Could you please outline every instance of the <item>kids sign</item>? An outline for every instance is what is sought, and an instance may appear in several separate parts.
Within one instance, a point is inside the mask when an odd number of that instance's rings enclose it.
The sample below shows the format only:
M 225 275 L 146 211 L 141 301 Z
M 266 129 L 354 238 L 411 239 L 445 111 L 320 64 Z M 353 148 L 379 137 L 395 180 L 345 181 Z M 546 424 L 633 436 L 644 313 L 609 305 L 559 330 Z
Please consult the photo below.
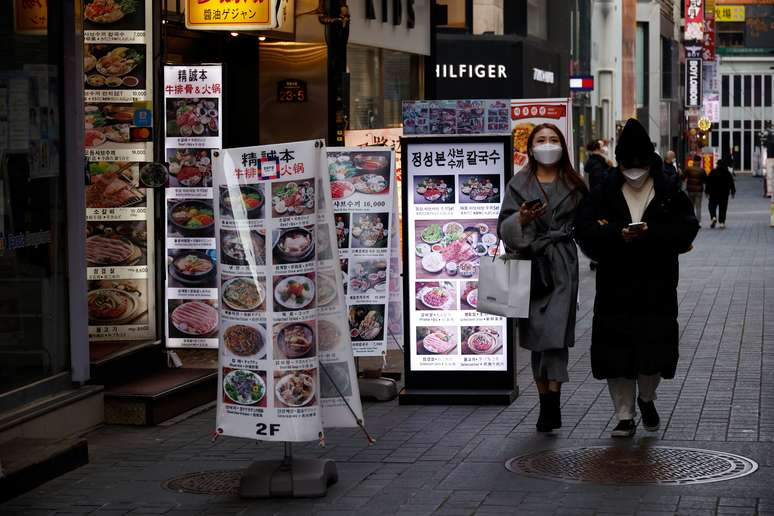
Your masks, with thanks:
M 280 2 L 279 0 L 187 0 L 185 15 L 186 28 L 196 30 L 267 30 L 277 28 L 277 7 Z

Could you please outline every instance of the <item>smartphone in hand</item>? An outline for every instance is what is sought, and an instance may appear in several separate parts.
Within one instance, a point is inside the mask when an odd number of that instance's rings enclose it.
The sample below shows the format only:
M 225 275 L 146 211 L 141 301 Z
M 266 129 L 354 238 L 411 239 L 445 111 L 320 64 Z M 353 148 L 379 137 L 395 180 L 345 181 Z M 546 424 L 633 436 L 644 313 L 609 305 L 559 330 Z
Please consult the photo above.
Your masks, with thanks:
M 636 223 L 630 223 L 627 227 L 629 231 L 643 231 L 646 225 L 644 222 L 638 222 Z
M 538 208 L 543 204 L 543 200 L 539 198 L 537 198 L 530 201 L 524 203 L 525 207 L 531 210 Z

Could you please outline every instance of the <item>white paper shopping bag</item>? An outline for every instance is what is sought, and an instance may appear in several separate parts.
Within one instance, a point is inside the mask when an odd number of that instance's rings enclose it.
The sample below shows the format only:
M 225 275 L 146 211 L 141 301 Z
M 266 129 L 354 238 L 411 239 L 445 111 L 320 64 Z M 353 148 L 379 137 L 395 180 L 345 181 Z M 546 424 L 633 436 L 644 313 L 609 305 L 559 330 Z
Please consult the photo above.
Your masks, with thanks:
M 531 277 L 531 261 L 512 258 L 507 255 L 503 255 L 494 259 L 482 258 L 480 262 L 477 309 L 479 312 L 513 318 L 528 318 L 529 312 Z

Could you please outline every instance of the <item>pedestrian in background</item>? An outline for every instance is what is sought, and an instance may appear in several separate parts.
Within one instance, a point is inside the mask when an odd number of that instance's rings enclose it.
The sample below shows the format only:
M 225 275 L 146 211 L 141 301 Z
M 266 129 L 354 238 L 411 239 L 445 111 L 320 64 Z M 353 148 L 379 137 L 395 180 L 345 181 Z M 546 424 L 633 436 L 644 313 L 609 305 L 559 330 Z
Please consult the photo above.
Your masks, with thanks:
M 589 189 L 593 189 L 598 185 L 603 183 L 607 175 L 610 165 L 607 159 L 603 154 L 601 145 L 599 141 L 595 140 L 588 143 L 586 147 L 589 154 L 584 166 L 584 172 L 588 178 L 588 183 Z
M 540 124 L 531 132 L 527 144 L 529 161 L 526 169 L 517 174 L 508 184 L 498 222 L 498 232 L 509 252 L 521 258 L 532 260 L 532 275 L 529 318 L 518 322 L 519 345 L 531 351 L 531 365 L 540 401 L 540 410 L 536 427 L 539 432 L 549 432 L 562 426 L 560 403 L 561 385 L 569 380 L 567 368 L 570 347 L 574 346 L 579 274 L 577 249 L 571 235 L 577 207 L 587 192 L 584 181 L 572 166 L 566 142 L 560 130 L 554 124 Z
M 736 192 L 734 179 L 732 174 L 729 170 L 728 165 L 725 159 L 721 159 L 710 173 L 706 179 L 706 190 L 709 197 L 709 211 L 711 219 L 710 227 L 714 229 L 718 222 L 721 229 L 726 227 L 726 218 L 729 194 L 733 198 Z
M 698 231 L 698 223 L 687 195 L 673 182 L 667 179 L 661 159 L 657 156 L 645 129 L 637 120 L 629 119 L 621 134 L 615 152 L 619 166 L 611 170 L 603 187 L 594 190 L 579 207 L 576 222 L 576 239 L 583 252 L 598 263 L 592 332 L 591 361 L 593 377 L 606 380 L 618 420 L 612 437 L 631 437 L 636 433 L 635 398 L 646 430 L 654 431 L 659 428 L 660 420 L 654 401 L 660 380 L 674 378 L 679 351 L 677 288 L 679 276 L 678 254 L 688 251 Z
M 675 151 L 669 150 L 666 154 L 664 160 L 663 170 L 667 176 L 673 178 L 678 177 L 679 173 L 678 168 L 675 162 L 676 158 Z
M 701 156 L 696 155 L 688 163 L 688 167 L 685 171 L 684 178 L 686 191 L 693 206 L 694 212 L 701 228 L 702 199 L 704 192 L 704 186 L 706 181 L 707 175 L 701 167 L 702 161 Z

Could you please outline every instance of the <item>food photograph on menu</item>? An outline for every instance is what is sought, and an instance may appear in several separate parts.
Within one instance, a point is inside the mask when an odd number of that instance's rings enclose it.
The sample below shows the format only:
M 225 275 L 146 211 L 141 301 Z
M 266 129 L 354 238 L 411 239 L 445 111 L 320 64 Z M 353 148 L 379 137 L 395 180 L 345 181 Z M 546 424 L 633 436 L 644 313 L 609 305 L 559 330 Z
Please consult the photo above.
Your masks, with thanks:
M 457 293 L 455 283 L 447 281 L 417 281 L 415 285 L 417 304 L 417 310 L 439 310 L 441 311 L 457 309 Z
M 496 219 L 471 219 L 445 222 L 432 220 L 416 220 L 415 225 L 416 242 L 414 247 L 416 256 L 416 277 L 421 279 L 452 278 L 468 278 L 477 277 L 480 260 L 484 257 L 493 257 L 497 250 Z
M 213 203 L 211 199 L 174 199 L 168 201 L 168 236 L 179 238 L 210 238 L 214 237 L 214 218 Z
M 223 376 L 223 403 L 229 404 L 262 407 L 267 407 L 267 371 L 246 369 L 233 369 L 228 367 L 224 367 L 222 372 Z
M 169 175 L 169 187 L 212 187 L 212 158 L 210 149 L 197 149 L 185 148 L 183 149 L 166 149 Z
M 350 222 L 351 218 L 349 213 L 337 213 L 334 218 L 335 224 L 335 235 L 337 242 L 338 249 L 344 249 L 349 248 Z
M 135 119 L 136 108 L 131 104 L 113 103 L 89 103 L 84 106 L 85 136 L 85 147 L 90 148 L 96 148 L 109 143 L 123 144 L 132 142 L 132 129 Z M 150 130 L 146 128 L 149 137 Z
M 183 300 L 175 299 L 168 301 L 168 311 L 171 324 L 169 330 L 169 337 L 174 338 L 216 338 L 218 334 L 219 315 L 216 300 Z
M 473 311 L 477 310 L 478 288 L 478 281 L 470 281 L 468 282 L 463 282 L 461 286 L 460 301 L 460 310 Z
M 316 246 L 315 231 L 315 225 L 275 230 L 273 232 L 273 262 L 275 265 L 282 264 L 288 264 L 308 262 L 315 260 L 315 250 Z
M 169 286 L 175 288 L 216 288 L 216 273 L 217 269 L 214 250 L 182 249 L 180 250 L 171 250 L 167 259 L 168 281 Z
M 84 0 L 83 4 L 84 10 L 84 29 L 100 31 L 145 31 L 145 0 Z
M 318 272 L 316 277 L 317 281 L 317 306 L 321 308 L 333 305 L 336 300 L 337 302 L 337 282 L 340 280 L 334 275 L 338 272 L 335 269 Z
M 126 162 L 93 162 L 87 164 L 87 184 L 85 188 L 86 208 L 116 208 L 145 206 L 146 202 L 145 190 L 138 187 L 139 181 L 139 164 Z
M 223 274 L 221 288 L 222 296 L 222 306 L 227 309 L 239 312 L 266 311 L 266 279 L 262 277 L 248 276 L 231 276 Z
M 133 90 L 138 89 L 142 90 L 146 89 L 146 74 L 145 70 L 146 44 L 104 44 L 92 43 L 84 45 L 84 58 L 85 90 L 115 90 L 126 89 Z
M 421 326 L 416 328 L 416 353 L 419 355 L 459 355 L 459 341 L 458 328 L 450 326 Z
M 340 153 L 334 152 L 328 152 L 328 167 L 331 183 L 331 191 L 333 200 L 346 199 L 357 193 L 368 195 L 385 195 L 390 193 L 390 177 L 391 153 L 387 151 L 370 151 L 357 153 L 347 152 Z
M 349 280 L 348 291 L 350 295 L 365 294 L 387 294 L 387 279 L 388 265 L 387 260 L 379 258 L 353 258 L 349 272 L 348 278 Z
M 385 321 L 385 305 L 376 304 L 370 305 L 361 305 L 357 304 L 349 307 L 348 311 L 348 315 L 350 330 L 350 336 L 352 341 L 377 341 L 384 339 Z
M 305 321 L 301 322 L 296 322 L 275 324 L 273 331 L 273 360 L 286 360 L 309 358 L 316 356 L 317 352 L 315 329 L 316 325 L 315 321 Z
M 459 202 L 464 204 L 473 203 L 495 203 L 499 204 L 501 200 L 501 193 L 500 176 L 495 174 L 467 175 L 459 175 L 460 186 L 459 193 Z
M 337 350 L 342 342 L 342 338 L 345 334 L 346 330 L 342 330 L 340 327 L 340 323 L 338 320 L 325 318 L 319 318 L 317 323 L 318 337 L 318 347 L 320 352 L 331 352 Z
M 148 324 L 148 300 L 146 286 L 146 280 L 102 280 L 88 282 L 87 300 L 89 325 L 94 326 L 111 326 L 137 324 Z
M 324 399 L 327 398 L 336 398 L 340 396 L 352 396 L 352 385 L 350 376 L 348 363 L 344 362 L 330 362 L 324 364 L 324 370 L 321 371 L 320 386 L 321 392 L 320 397 Z
M 108 221 L 104 222 L 87 222 L 86 257 L 88 267 L 142 266 L 147 265 L 147 225 L 145 221 Z
M 463 326 L 461 332 L 461 351 L 463 355 L 490 355 L 503 353 L 503 341 L 502 328 L 494 326 Z
M 266 230 L 262 228 L 257 230 L 245 229 L 236 230 L 220 229 L 220 245 L 222 263 L 226 265 L 242 266 L 246 266 L 250 265 L 259 266 L 266 264 L 265 248 L 266 248 L 265 234 Z
M 330 225 L 326 223 L 321 223 L 317 225 L 316 238 L 316 246 L 317 260 L 320 261 L 332 260 L 333 256 L 332 241 L 329 235 L 329 231 Z
M 455 175 L 433 175 L 425 176 L 419 175 L 413 177 L 413 195 L 415 204 L 455 204 Z
M 271 183 L 272 191 L 272 216 L 276 218 L 314 214 L 315 210 L 315 188 L 313 180 L 300 180 L 298 181 L 289 181 L 275 182 Z
M 298 408 L 316 406 L 318 402 L 316 389 L 317 385 L 317 367 L 312 369 L 292 370 L 276 370 L 274 374 L 275 406 L 281 408 Z
M 315 308 L 316 289 L 315 280 L 315 273 L 306 273 L 308 274 L 282 275 L 274 276 L 273 280 L 274 306 L 274 312 L 284 312 L 300 310 L 306 310 Z
M 387 248 L 388 242 L 390 213 L 353 213 L 351 216 L 351 237 L 350 248 L 370 248 L 383 249 Z
M 244 185 L 229 187 L 225 186 L 221 186 L 219 190 L 221 216 L 225 218 L 232 218 L 238 220 L 255 220 L 264 218 L 265 195 L 264 190 L 264 185 L 260 184 Z
M 220 136 L 219 100 L 216 96 L 211 98 L 166 98 L 166 137 L 215 137 Z
M 251 323 L 243 323 L 225 323 L 225 328 L 222 332 L 222 338 L 225 350 L 232 356 L 238 359 L 253 359 L 257 360 L 266 358 L 268 348 L 271 344 L 271 341 L 267 339 L 267 334 L 264 325 Z

